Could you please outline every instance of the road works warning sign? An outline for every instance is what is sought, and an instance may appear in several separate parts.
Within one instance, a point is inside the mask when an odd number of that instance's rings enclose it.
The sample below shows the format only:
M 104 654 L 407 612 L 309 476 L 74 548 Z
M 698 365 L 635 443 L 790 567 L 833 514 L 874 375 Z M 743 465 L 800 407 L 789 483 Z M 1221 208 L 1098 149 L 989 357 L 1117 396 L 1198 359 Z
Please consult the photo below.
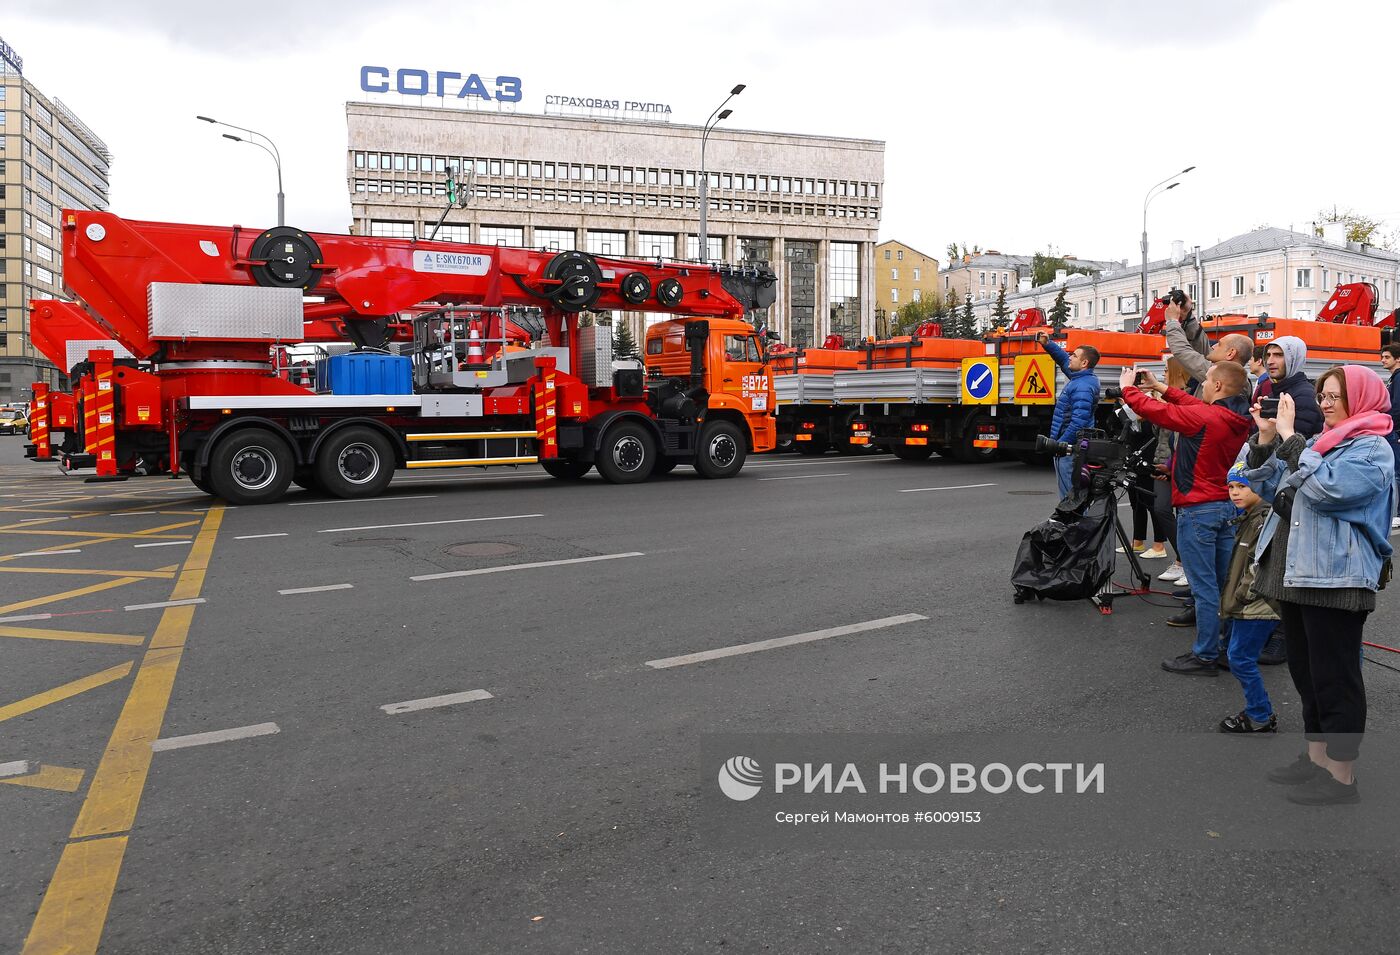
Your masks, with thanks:
M 1015 379 L 1014 402 L 1020 404 L 1053 404 L 1055 400 L 1055 369 L 1052 359 L 1046 354 L 1016 355 L 1014 381 Z

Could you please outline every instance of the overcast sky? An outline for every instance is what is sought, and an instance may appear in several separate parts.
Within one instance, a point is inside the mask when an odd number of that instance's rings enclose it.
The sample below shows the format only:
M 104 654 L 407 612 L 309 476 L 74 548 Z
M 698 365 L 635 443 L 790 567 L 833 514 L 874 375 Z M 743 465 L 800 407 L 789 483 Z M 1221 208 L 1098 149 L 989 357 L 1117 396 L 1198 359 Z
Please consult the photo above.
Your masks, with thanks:
M 1167 254 L 1172 238 L 1204 246 L 1263 224 L 1304 229 L 1320 207 L 1350 206 L 1400 225 L 1394 83 L 1400 4 L 1338 0 L 1327 3 L 1262 0 L 1177 0 L 1169 4 L 1083 0 L 926 0 L 918 4 L 786 3 L 485 3 L 285 2 L 274 7 L 186 0 L 10 0 L 0 34 L 24 59 L 27 78 L 77 112 L 112 148 L 112 210 L 127 217 L 257 227 L 275 224 L 275 181 L 268 156 L 194 120 L 197 112 L 268 133 L 283 152 L 288 223 L 316 231 L 345 231 L 351 219 L 344 177 L 345 101 L 360 100 L 358 67 L 367 64 L 522 77 L 524 112 L 542 112 L 546 92 L 670 103 L 677 123 L 701 123 L 736 82 L 749 86 L 732 104 L 737 128 L 872 138 L 886 142 L 886 183 L 881 239 L 895 238 L 941 258 L 952 240 L 1023 254 L 1053 246 L 1084 258 L 1137 258 L 1144 192 L 1164 176 L 1195 163 L 1180 187 L 1152 202 L 1149 224 L 1153 257 Z

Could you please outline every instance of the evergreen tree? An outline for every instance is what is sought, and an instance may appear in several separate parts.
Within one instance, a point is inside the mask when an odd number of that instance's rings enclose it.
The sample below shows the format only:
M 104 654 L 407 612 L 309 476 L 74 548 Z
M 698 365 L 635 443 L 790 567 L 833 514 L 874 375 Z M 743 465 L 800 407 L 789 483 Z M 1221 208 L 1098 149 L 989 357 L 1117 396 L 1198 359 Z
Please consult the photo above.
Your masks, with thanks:
M 1047 317 L 1051 326 L 1057 331 L 1062 329 L 1067 322 L 1070 311 L 1070 307 L 1066 301 L 1067 289 L 1062 287 L 1059 291 Z
M 637 358 L 637 344 L 627 321 L 623 320 L 615 322 L 613 349 L 614 358 Z
M 992 312 L 991 327 L 998 329 L 1004 328 L 1009 324 L 1010 312 L 1006 304 L 1006 285 L 1000 285 L 997 296 Z
M 965 299 L 958 324 L 958 333 L 957 337 L 967 339 L 977 338 L 978 329 L 977 322 L 974 314 L 972 297 L 969 293 Z

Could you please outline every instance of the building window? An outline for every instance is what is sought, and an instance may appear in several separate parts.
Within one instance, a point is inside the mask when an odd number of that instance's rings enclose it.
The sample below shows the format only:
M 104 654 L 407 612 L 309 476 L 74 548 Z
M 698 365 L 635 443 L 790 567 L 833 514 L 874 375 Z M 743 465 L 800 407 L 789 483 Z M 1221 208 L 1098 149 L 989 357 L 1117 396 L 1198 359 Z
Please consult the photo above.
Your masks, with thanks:
M 899 250 L 896 254 L 897 260 L 902 261 L 904 257 L 903 255 L 903 251 Z
M 884 249 L 884 259 L 887 261 L 891 260 L 891 249 Z
M 1091 317 L 1095 314 L 1095 300 L 1089 300 L 1087 304 L 1087 315 Z
M 921 280 L 921 270 L 918 266 L 913 269 L 913 280 L 917 282 Z
M 587 234 L 587 250 L 590 254 L 619 257 L 626 255 L 626 232 L 589 230 Z
M 899 277 L 899 271 L 897 267 L 893 267 L 891 270 L 891 281 L 898 281 Z
M 470 224 L 448 224 L 444 223 L 437 230 L 434 240 L 446 242 L 471 243 Z
M 1270 273 L 1266 272 L 1260 272 L 1256 274 L 1256 281 L 1255 292 L 1266 295 L 1269 291 L 1269 281 Z
M 1209 298 L 1214 299 L 1218 299 L 1220 296 L 1220 281 L 1218 279 L 1210 281 L 1208 286 L 1209 292 Z
M 1300 289 L 1312 289 L 1312 268 L 1300 268 L 1296 270 L 1296 287 Z
M 370 220 L 370 235 L 378 237 L 413 238 L 415 234 L 415 223 L 406 221 L 378 220 Z
M 514 247 L 518 248 L 524 245 L 524 227 L 511 226 L 481 225 L 479 234 L 481 244 Z
M 1243 275 L 1233 277 L 1233 295 L 1237 297 L 1243 296 L 1245 293 L 1245 280 Z
M 712 262 L 720 262 L 724 260 L 724 253 L 723 248 L 724 236 L 707 235 L 706 239 L 707 245 L 707 253 L 704 260 Z M 687 235 L 686 245 L 687 249 L 686 256 L 687 260 L 700 261 L 698 235 Z
M 546 251 L 568 251 L 573 249 L 576 243 L 576 235 L 574 230 L 570 229 L 548 228 L 535 228 L 534 233 L 534 243 L 536 247 Z
M 1198 300 L 1198 289 L 1196 283 L 1189 283 L 1187 289 L 1188 297 L 1194 302 Z
M 853 341 L 860 337 L 861 304 L 860 299 L 860 247 L 858 243 L 831 242 L 829 246 L 829 273 L 828 287 L 829 297 L 830 333 L 843 335 L 847 341 Z
M 891 302 L 897 304 L 899 301 L 899 288 L 891 288 Z
M 676 250 L 675 245 L 675 235 L 666 233 L 639 233 L 638 240 L 638 255 L 648 258 L 674 259 Z
M 979 272 L 979 285 L 984 286 L 986 285 L 986 273 L 986 271 Z
M 917 303 L 922 301 L 921 289 L 915 288 L 912 292 L 912 301 Z

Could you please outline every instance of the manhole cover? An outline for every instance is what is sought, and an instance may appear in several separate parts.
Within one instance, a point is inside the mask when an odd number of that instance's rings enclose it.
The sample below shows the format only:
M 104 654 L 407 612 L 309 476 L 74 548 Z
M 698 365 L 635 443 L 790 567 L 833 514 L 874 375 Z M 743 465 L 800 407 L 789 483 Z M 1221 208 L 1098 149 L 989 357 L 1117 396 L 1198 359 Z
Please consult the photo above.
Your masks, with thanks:
M 1052 491 L 1040 490 L 1015 490 L 1006 492 L 1011 495 L 1028 496 L 1042 496 L 1052 494 Z
M 446 549 L 446 553 L 459 557 L 495 557 L 513 554 L 522 550 L 519 545 L 501 542 L 471 542 L 451 546 Z

